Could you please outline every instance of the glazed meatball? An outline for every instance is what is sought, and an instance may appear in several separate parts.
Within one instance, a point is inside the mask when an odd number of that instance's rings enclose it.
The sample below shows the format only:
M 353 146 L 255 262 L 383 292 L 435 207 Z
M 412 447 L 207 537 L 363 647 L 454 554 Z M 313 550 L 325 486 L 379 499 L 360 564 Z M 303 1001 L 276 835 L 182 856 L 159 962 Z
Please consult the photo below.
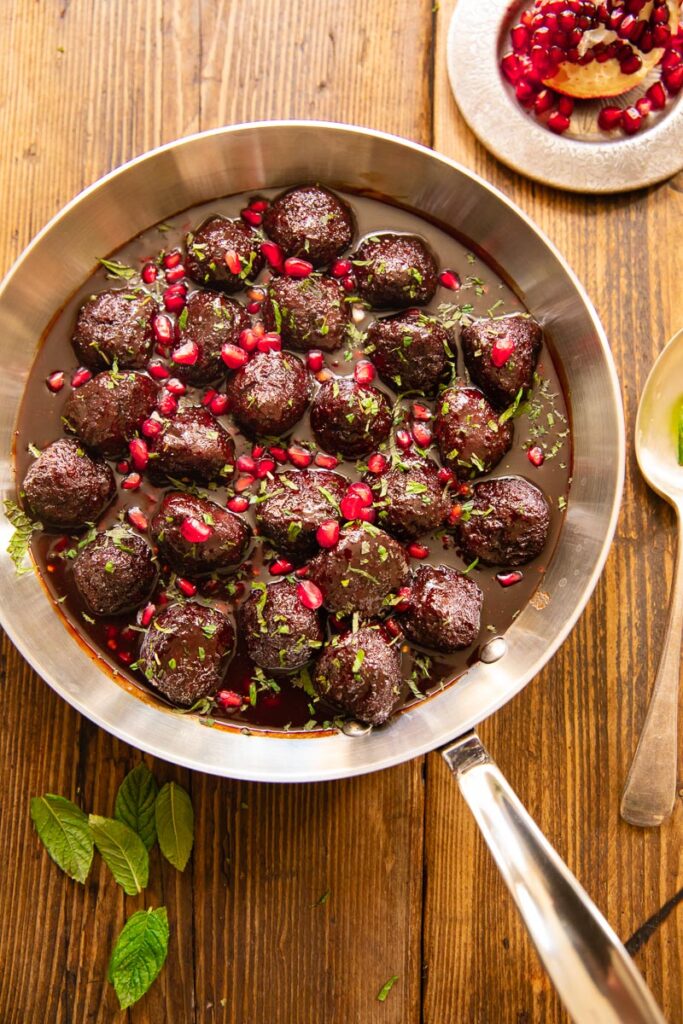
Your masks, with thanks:
M 309 565 L 309 576 L 322 590 L 324 607 L 333 613 L 348 614 L 356 611 L 367 618 L 377 615 L 385 605 L 385 599 L 400 587 L 408 572 L 408 563 L 403 548 L 385 532 L 367 524 L 343 528 L 338 543 L 334 548 L 320 552 Z
M 112 470 L 106 463 L 90 457 L 75 440 L 59 439 L 46 447 L 38 458 L 30 467 L 23 482 L 22 489 L 30 512 L 43 526 L 64 529 L 76 529 L 95 522 L 112 501 L 116 493 L 116 483 Z
M 312 185 L 294 188 L 278 196 L 270 205 L 264 215 L 263 224 L 266 232 L 283 250 L 286 256 L 296 256 L 303 257 L 317 267 L 327 265 L 351 244 L 355 227 L 353 213 L 346 203 L 330 191 L 320 186 Z
M 536 486 L 521 477 L 506 477 L 474 484 L 472 499 L 464 508 L 465 512 L 458 524 L 456 535 L 467 558 L 477 558 L 485 565 L 517 566 L 527 563 L 539 555 L 546 544 L 550 523 L 550 508 L 544 493 Z
M 415 235 L 386 233 L 371 236 L 362 242 L 355 256 L 354 261 L 358 291 L 362 298 L 373 308 L 380 309 L 402 308 L 429 303 L 434 296 L 438 282 L 438 271 L 433 253 L 423 239 Z
M 137 665 L 149 683 L 173 704 L 182 707 L 190 707 L 200 699 L 216 692 L 221 685 L 234 645 L 234 628 L 229 619 L 216 609 L 193 602 L 169 606 L 154 619 L 143 640 Z
M 325 648 L 315 670 L 313 685 L 322 698 L 339 707 L 360 721 L 375 725 L 383 724 L 401 703 L 405 687 L 402 678 L 400 648 L 389 643 L 378 628 L 365 626 L 355 631 L 332 639 Z
M 543 341 L 543 333 L 539 324 L 528 316 L 512 315 L 497 319 L 479 319 L 462 329 L 461 338 L 465 363 L 472 379 L 490 398 L 498 407 L 504 408 L 512 403 L 521 389 L 532 387 L 534 374 Z
M 295 558 L 303 560 L 317 551 L 316 532 L 319 525 L 325 520 L 341 518 L 339 505 L 346 492 L 348 484 L 346 479 L 338 473 L 324 470 L 288 471 L 279 474 L 270 487 L 268 498 L 256 506 L 256 520 L 259 527 L 271 540 L 277 549 Z
M 450 346 L 449 334 L 437 320 L 412 310 L 374 321 L 368 329 L 366 350 L 383 381 L 397 392 L 418 391 L 428 395 L 433 395 L 444 378 L 448 369 L 456 367 L 456 357 Z
M 273 277 L 268 289 L 268 298 L 264 306 L 264 322 L 267 330 L 280 333 L 285 347 L 299 351 L 318 349 L 329 352 L 339 349 L 344 343 L 347 329 L 351 321 L 350 304 L 345 301 L 345 293 L 337 281 L 315 275 L 305 278 Z
M 186 576 L 199 576 L 217 571 L 233 569 L 241 565 L 251 540 L 251 531 L 248 525 L 237 516 L 213 502 L 190 494 L 175 492 L 165 496 L 159 509 L 151 520 L 151 534 L 163 557 L 174 570 Z
M 350 377 L 328 380 L 320 388 L 311 406 L 311 426 L 317 442 L 323 449 L 352 458 L 368 454 L 388 437 L 392 423 L 392 410 L 387 395 L 372 386 L 362 386 Z
M 82 386 L 72 391 L 64 406 L 63 419 L 65 429 L 77 435 L 88 448 L 108 458 L 114 458 L 126 453 L 129 441 L 135 436 L 144 420 L 148 418 L 155 407 L 158 395 L 158 386 L 149 376 L 136 372 L 105 371 L 99 374 Z
M 189 480 L 206 485 L 214 481 L 224 482 L 232 477 L 234 470 L 235 453 L 232 438 L 222 425 L 203 407 L 189 407 L 178 413 L 173 419 L 166 422 L 164 431 L 153 441 L 150 454 L 149 473 L 156 482 L 167 480 Z
M 240 608 L 237 617 L 239 633 L 245 640 L 248 653 L 255 664 L 267 671 L 294 671 L 306 665 L 323 645 L 323 636 L 318 613 L 304 606 L 298 597 L 296 585 L 287 581 L 266 585 L 262 583 L 254 584 L 248 598 Z
M 141 292 L 136 294 L 120 290 L 111 290 L 92 295 L 80 309 L 72 339 L 72 344 L 77 357 L 83 365 L 95 370 L 110 369 L 116 365 L 118 369 L 142 369 L 150 356 L 153 344 L 152 321 L 159 309 L 152 297 Z
M 301 360 L 296 356 L 278 351 L 256 353 L 248 363 L 234 373 L 228 381 L 227 392 L 231 405 L 234 418 L 242 429 L 251 435 L 278 437 L 292 428 L 304 414 L 310 401 L 310 378 Z
M 190 365 L 174 362 L 174 372 L 178 377 L 194 386 L 200 386 L 213 382 L 225 375 L 226 369 L 221 357 L 222 346 L 227 343 L 238 344 L 240 333 L 250 327 L 251 321 L 245 309 L 237 300 L 210 291 L 195 291 L 189 296 L 186 307 L 187 314 L 180 317 L 179 341 L 174 351 L 189 343 L 195 343 L 198 353 L 196 361 Z
M 249 227 L 239 220 L 231 220 L 215 214 L 203 222 L 197 230 L 187 235 L 185 265 L 189 276 L 200 284 L 228 292 L 238 291 L 244 287 L 246 281 L 253 280 L 263 267 L 263 258 L 260 253 L 258 240 Z
M 114 616 L 137 609 L 150 597 L 157 580 L 157 568 L 150 545 L 141 537 L 118 525 L 105 533 L 101 533 L 78 554 L 73 564 L 73 575 L 78 592 L 89 611 L 95 616 Z
M 513 430 L 511 422 L 501 423 L 497 413 L 484 395 L 478 388 L 460 385 L 444 390 L 438 401 L 434 433 L 443 461 L 462 479 L 472 478 L 487 472 L 496 466 L 512 446 Z
M 403 456 L 380 476 L 367 474 L 365 479 L 373 491 L 375 507 L 378 511 L 379 524 L 402 541 L 409 542 L 424 534 L 437 530 L 443 526 L 450 507 L 446 494 L 438 478 L 439 469 L 432 459 Z
M 444 653 L 451 653 L 470 646 L 479 634 L 483 594 L 477 583 L 467 576 L 448 566 L 422 565 L 412 573 L 410 581 L 411 595 L 409 609 L 401 618 L 401 623 L 408 637 L 417 644 Z

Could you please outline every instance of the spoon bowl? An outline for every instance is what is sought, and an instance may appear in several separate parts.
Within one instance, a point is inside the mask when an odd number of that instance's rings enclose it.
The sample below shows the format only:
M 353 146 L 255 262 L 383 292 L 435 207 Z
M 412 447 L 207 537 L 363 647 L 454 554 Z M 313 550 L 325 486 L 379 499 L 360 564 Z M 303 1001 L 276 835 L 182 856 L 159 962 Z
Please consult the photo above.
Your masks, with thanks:
M 678 461 L 678 416 L 683 396 L 683 329 L 680 329 L 670 340 L 657 359 L 647 379 L 640 401 L 636 422 L 635 441 L 636 455 L 641 474 L 654 491 L 678 509 L 683 499 L 683 468 Z

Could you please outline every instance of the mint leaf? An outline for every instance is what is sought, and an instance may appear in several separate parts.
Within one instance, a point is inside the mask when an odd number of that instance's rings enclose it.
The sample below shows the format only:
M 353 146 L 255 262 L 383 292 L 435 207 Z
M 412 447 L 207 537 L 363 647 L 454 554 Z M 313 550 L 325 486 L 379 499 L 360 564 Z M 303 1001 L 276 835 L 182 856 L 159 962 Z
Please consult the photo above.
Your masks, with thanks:
M 18 574 L 23 574 L 32 571 L 32 565 L 26 564 L 25 560 L 28 553 L 33 532 L 42 530 L 42 524 L 31 520 L 13 500 L 4 500 L 4 514 L 15 529 L 8 544 L 7 550 L 16 568 Z
M 30 814 L 37 832 L 51 858 L 70 877 L 81 883 L 85 883 L 93 857 L 93 841 L 88 826 L 88 819 L 83 811 L 66 798 L 51 794 L 32 798 L 30 804 Z
M 148 853 L 140 837 L 130 828 L 120 821 L 91 814 L 88 819 L 91 833 L 96 846 L 118 883 L 128 895 L 136 895 L 146 887 L 148 881 L 149 863 Z
M 116 819 L 122 822 L 138 834 L 147 850 L 151 850 L 156 840 L 155 812 L 154 808 L 158 789 L 155 779 L 145 763 L 141 762 L 125 777 L 116 795 L 114 815 Z
M 101 258 L 97 261 L 108 271 L 108 275 L 114 277 L 119 277 L 128 280 L 135 276 L 136 271 L 132 268 L 123 264 L 118 261 Z
M 377 996 L 377 1000 L 381 1002 L 385 1002 L 389 993 L 398 979 L 398 975 L 394 975 L 384 983 Z
M 164 785 L 158 794 L 155 805 L 156 830 L 161 851 L 165 858 L 180 871 L 183 871 L 189 859 L 194 839 L 194 818 L 192 804 L 189 796 L 183 788 L 173 781 Z
M 133 1005 L 145 994 L 159 974 L 165 962 L 168 951 L 169 929 L 166 907 L 135 912 L 126 922 L 115 944 L 108 968 L 108 978 L 115 989 L 122 1010 Z

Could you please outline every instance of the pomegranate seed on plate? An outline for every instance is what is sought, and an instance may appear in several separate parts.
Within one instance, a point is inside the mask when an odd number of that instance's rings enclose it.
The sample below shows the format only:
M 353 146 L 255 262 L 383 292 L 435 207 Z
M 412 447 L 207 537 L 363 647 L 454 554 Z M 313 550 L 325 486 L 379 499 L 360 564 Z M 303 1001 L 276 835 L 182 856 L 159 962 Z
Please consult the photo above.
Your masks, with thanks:
M 610 106 L 606 106 L 601 109 L 598 118 L 598 126 L 605 131 L 611 131 L 621 126 L 623 112 L 621 108 Z
M 261 458 L 256 465 L 256 478 L 261 480 L 274 471 L 275 467 L 275 460 L 270 458 Z
M 293 445 L 288 448 L 288 456 L 293 465 L 299 468 L 306 468 L 311 464 L 312 456 L 310 452 L 299 446 Z
M 133 472 L 128 474 L 122 482 L 122 488 L 126 490 L 138 490 L 141 484 L 141 475 L 137 472 Z
M 375 453 L 368 458 L 368 470 L 374 475 L 381 475 L 386 468 L 388 461 L 385 456 L 380 453 Z
M 162 296 L 165 308 L 170 312 L 177 313 L 181 312 L 185 307 L 186 303 L 187 289 L 185 285 L 181 284 L 175 284 L 170 286 L 164 291 Z
M 259 352 L 281 351 L 282 347 L 282 343 L 280 334 L 275 332 L 267 332 L 257 340 L 257 348 Z
M 323 353 L 319 350 L 308 350 L 307 357 L 307 365 L 310 370 L 315 373 L 319 372 L 323 366 Z
M 154 263 L 148 262 L 143 267 L 141 273 L 142 281 L 146 284 L 152 284 L 157 279 L 158 273 L 158 269 Z
M 177 412 L 178 406 L 178 402 L 174 395 L 164 389 L 162 389 L 157 401 L 157 408 L 160 413 L 165 416 L 172 416 Z
M 257 212 L 263 213 L 267 209 L 269 205 L 269 201 L 265 199 L 258 197 L 253 197 L 249 202 L 249 208 Z
M 213 415 L 218 416 L 222 415 L 228 411 L 230 402 L 227 395 L 223 393 L 217 393 L 211 400 L 209 403 L 209 408 Z
M 460 276 L 453 270 L 445 269 L 439 276 L 439 281 L 442 286 L 450 290 L 455 291 L 459 290 L 461 286 Z
M 254 330 L 250 328 L 248 328 L 240 332 L 239 339 L 239 344 L 242 349 L 249 353 L 253 352 L 256 350 L 258 342 L 258 337 Z
M 294 568 L 293 564 L 288 560 L 284 558 L 279 558 L 269 566 L 269 573 L 274 576 L 286 575 L 291 572 Z
M 622 117 L 622 130 L 628 135 L 636 134 L 640 129 L 643 120 L 642 116 L 634 106 L 624 109 Z
M 187 389 L 185 384 L 177 378 L 171 378 L 167 379 L 165 386 L 166 390 L 176 397 L 184 395 Z
M 253 227 L 257 227 L 262 223 L 263 217 L 261 212 L 249 207 L 241 210 L 241 217 L 246 223 Z
M 308 609 L 315 610 L 322 606 L 323 600 L 323 596 L 321 590 L 316 584 L 309 580 L 302 580 L 297 585 L 297 595 L 301 603 Z
M 364 507 L 372 505 L 374 499 L 372 491 L 368 484 L 364 482 L 355 482 L 350 484 L 347 490 L 348 494 L 358 497 Z
M 341 284 L 345 291 L 351 292 L 355 289 L 356 285 L 354 277 L 350 276 L 346 276 L 341 280 Z
M 168 368 L 158 361 L 153 361 L 149 363 L 147 368 L 149 373 L 152 378 L 158 380 L 167 379 L 170 375 Z
M 415 402 L 412 407 L 412 415 L 415 420 L 422 421 L 429 421 L 432 417 L 431 411 L 425 406 L 420 403 Z
M 319 545 L 324 548 L 332 548 L 337 544 L 340 533 L 340 528 L 339 523 L 335 520 L 325 520 L 319 526 L 316 532 L 316 538 Z
M 46 380 L 46 384 L 49 390 L 56 393 L 63 388 L 65 381 L 65 376 L 63 371 L 56 371 L 48 375 Z
M 126 460 L 122 460 L 117 463 L 117 470 L 120 474 L 124 475 L 128 473 L 130 469 L 130 463 Z
M 462 518 L 462 506 L 458 504 L 452 506 L 449 512 L 448 517 L 448 525 L 453 526 Z
M 154 336 L 157 342 L 163 346 L 167 346 L 171 344 L 174 335 L 173 326 L 171 320 L 163 314 L 158 314 L 152 320 L 152 328 Z
M 235 250 L 227 250 L 224 255 L 224 261 L 231 274 L 238 275 L 242 272 L 242 265 L 241 260 L 238 254 Z
M 184 596 L 191 597 L 195 595 L 197 591 L 197 588 L 195 584 L 185 578 L 179 577 L 176 581 L 178 588 Z
M 180 531 L 183 538 L 189 543 L 205 543 L 211 536 L 213 531 L 210 525 L 195 517 L 188 517 L 182 522 Z
M 412 443 L 412 438 L 408 431 L 404 429 L 400 429 L 396 431 L 396 441 L 399 446 L 400 447 L 405 450 L 411 447 Z
M 441 484 L 445 485 L 451 483 L 454 479 L 455 475 L 452 470 L 445 468 L 441 468 L 438 473 L 438 480 Z
M 138 507 L 132 507 L 127 510 L 126 515 L 128 520 L 134 527 L 144 533 L 148 528 L 148 519 Z
M 172 361 L 180 365 L 187 366 L 191 366 L 195 364 L 199 357 L 199 348 L 196 342 L 188 340 L 172 352 L 171 357 Z
M 240 455 L 236 461 L 236 467 L 239 472 L 249 473 L 252 474 L 255 472 L 256 464 L 254 459 L 248 455 Z
M 234 486 L 235 491 L 239 494 L 251 487 L 255 481 L 255 475 L 246 475 L 239 478 L 236 482 Z
M 400 612 L 404 612 L 408 610 L 410 606 L 411 591 L 409 587 L 403 586 L 397 590 L 397 595 L 400 599 L 395 605 L 395 611 Z
M 417 559 L 424 559 L 428 557 L 429 553 L 429 548 L 416 542 L 413 542 L 408 546 L 407 551 L 410 556 Z
M 156 611 L 156 607 L 154 603 L 150 602 L 140 611 L 139 618 L 140 625 L 145 627 L 149 625 L 153 618 Z
M 237 496 L 227 500 L 227 507 L 231 512 L 240 513 L 246 511 L 249 506 L 249 500 L 241 496 Z
M 663 109 L 666 104 L 666 94 L 661 82 L 656 82 L 648 88 L 646 95 L 650 102 L 653 109 L 658 110 Z
M 166 281 L 170 284 L 174 284 L 180 281 L 185 277 L 186 273 L 185 268 L 181 263 L 173 268 L 166 271 L 165 275 Z
M 672 69 L 666 70 L 663 76 L 665 85 L 668 92 L 671 96 L 677 95 L 683 87 L 683 64 Z
M 129 442 L 129 449 L 132 463 L 135 469 L 141 471 L 145 469 L 149 460 L 149 453 L 147 443 L 141 438 L 135 438 Z
M 70 383 L 73 388 L 77 388 L 88 382 L 93 376 L 91 371 L 84 367 L 79 367 L 72 376 Z
M 318 467 L 330 470 L 335 468 L 338 464 L 338 459 L 334 456 L 326 453 L 318 452 L 315 457 L 314 462 Z
M 215 699 L 218 706 L 225 710 L 232 709 L 242 706 L 243 702 L 243 697 L 234 691 L 224 690 L 220 690 L 216 695 Z
M 280 447 L 273 446 L 268 449 L 270 453 L 277 463 L 283 464 L 288 461 L 288 455 L 286 450 Z
M 245 366 L 249 359 L 248 353 L 242 348 L 231 343 L 225 343 L 221 350 L 221 357 L 226 366 L 233 371 Z
M 374 365 L 369 360 L 361 360 L 356 365 L 354 369 L 354 377 L 357 383 L 363 386 L 369 386 L 375 378 L 376 372 Z
M 425 448 L 432 444 L 432 431 L 422 423 L 418 422 L 413 425 L 412 432 L 415 441 L 418 446 Z
M 354 520 L 359 518 L 364 505 L 360 497 L 357 495 L 347 493 L 342 499 L 340 503 L 340 509 L 343 516 L 346 520 Z
M 284 253 L 280 246 L 273 242 L 268 241 L 262 243 L 260 247 L 261 253 L 272 268 L 277 271 L 282 272 L 284 269 Z
M 506 588 L 514 585 L 520 582 L 523 578 L 522 572 L 518 571 L 514 571 L 506 573 L 500 573 L 495 576 L 501 586 Z
M 172 269 L 178 266 L 181 261 L 181 252 L 178 250 L 173 250 L 164 254 L 162 262 L 165 269 Z
M 561 134 L 567 131 L 570 126 L 570 122 L 569 118 L 558 111 L 554 111 L 548 117 L 547 126 L 556 134 Z
M 352 264 L 350 260 L 346 259 L 337 259 L 332 264 L 330 268 L 330 274 L 336 278 L 341 278 L 347 276 L 352 272 Z
M 290 257 L 284 260 L 284 269 L 287 276 L 301 279 L 309 276 L 313 271 L 313 265 L 309 261 L 296 257 Z
M 527 455 L 528 459 L 534 466 L 539 467 L 544 464 L 545 456 L 541 446 L 534 446 L 527 451 Z

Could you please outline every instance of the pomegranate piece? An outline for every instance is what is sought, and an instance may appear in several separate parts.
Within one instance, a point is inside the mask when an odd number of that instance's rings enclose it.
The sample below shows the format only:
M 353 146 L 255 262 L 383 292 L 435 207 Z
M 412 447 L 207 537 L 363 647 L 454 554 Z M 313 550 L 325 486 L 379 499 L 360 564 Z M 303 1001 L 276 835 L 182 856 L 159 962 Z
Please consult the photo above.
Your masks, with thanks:
M 129 448 L 132 464 L 135 469 L 141 471 L 145 469 L 149 461 L 149 453 L 147 443 L 141 438 L 135 438 L 129 442 Z
M 352 273 L 352 264 L 350 260 L 346 259 L 337 259 L 332 264 L 330 268 L 330 274 L 336 278 L 342 278 Z
M 320 608 L 323 602 L 323 596 L 321 590 L 316 584 L 309 580 L 301 580 L 297 585 L 297 596 L 304 607 L 313 610 Z
M 664 108 L 666 104 L 666 94 L 663 86 L 661 82 L 656 82 L 646 91 L 646 96 L 651 104 L 653 110 L 660 110 Z
M 249 208 L 257 212 L 263 213 L 267 209 L 269 205 L 269 200 L 258 197 L 253 197 L 249 202 Z
M 663 76 L 665 86 L 671 96 L 677 95 L 683 87 L 683 63 L 679 66 L 669 70 L 665 70 Z
M 177 412 L 178 406 L 178 402 L 174 395 L 164 389 L 163 389 L 157 401 L 157 408 L 160 413 L 165 416 L 173 416 Z
M 450 484 L 454 480 L 455 476 L 454 472 L 447 468 L 441 468 L 438 473 L 438 479 L 441 484 L 444 485 Z
M 426 559 L 429 554 L 429 548 L 416 542 L 409 544 L 406 550 L 410 557 L 418 559 Z
M 299 446 L 293 445 L 289 447 L 287 452 L 290 462 L 295 466 L 302 469 L 306 468 L 311 464 L 312 456 L 310 452 Z
M 247 329 L 240 332 L 239 339 L 239 346 L 247 352 L 250 353 L 255 352 L 258 344 L 259 337 L 254 329 Z
M 92 377 L 92 372 L 88 369 L 84 367 L 79 367 L 72 376 L 70 381 L 72 388 L 77 388 L 88 382 Z
M 232 710 L 241 707 L 243 703 L 243 697 L 234 691 L 225 690 L 221 690 L 216 693 L 215 700 L 217 706 L 224 710 Z
M 374 523 L 376 516 L 376 509 L 367 507 L 362 507 L 359 513 L 358 518 L 360 520 L 371 523 Z
M 402 428 L 396 431 L 396 442 L 402 449 L 406 450 L 412 446 L 412 438 L 408 431 Z
M 241 477 L 235 482 L 234 489 L 239 494 L 251 487 L 255 481 L 255 475 L 246 475 Z
M 255 460 L 251 456 L 243 454 L 236 459 L 236 467 L 239 472 L 254 474 L 256 467 Z
M 161 433 L 163 426 L 159 419 L 151 417 L 142 422 L 141 431 L 144 436 L 151 439 L 155 438 Z
M 131 472 L 126 476 L 121 485 L 124 490 L 137 490 L 141 485 L 141 475 L 137 472 Z
M 398 589 L 397 594 L 398 599 L 394 607 L 396 612 L 405 612 L 410 608 L 411 591 L 409 587 L 403 586 Z
M 623 109 L 617 107 L 607 106 L 601 109 L 598 118 L 598 124 L 601 129 L 605 131 L 611 131 L 621 126 Z
M 341 284 L 345 291 L 350 292 L 354 291 L 356 284 L 354 277 L 348 276 L 341 279 Z
M 259 352 L 281 351 L 282 347 L 282 342 L 280 334 L 275 332 L 267 332 L 257 340 L 257 348 Z
M 363 482 L 354 482 L 348 487 L 347 494 L 358 497 L 363 507 L 367 507 L 373 505 L 373 494 L 369 485 Z
M 169 378 L 165 385 L 166 390 L 174 396 L 178 397 L 184 395 L 187 389 L 185 384 L 177 378 Z
M 183 284 L 174 284 L 167 288 L 163 293 L 162 298 L 165 308 L 170 312 L 179 313 L 186 307 L 187 287 Z
M 146 284 L 151 284 L 156 281 L 158 274 L 158 268 L 154 263 L 148 262 L 143 267 L 141 273 L 142 281 Z
M 369 360 L 360 360 L 356 365 L 354 369 L 354 377 L 357 383 L 363 386 L 368 386 L 375 380 L 376 372 L 374 365 Z
M 142 532 L 146 532 L 148 528 L 148 520 L 144 513 L 137 507 L 135 506 L 128 509 L 127 508 L 126 517 L 133 527 Z
M 190 581 L 179 576 L 176 581 L 178 588 L 184 596 L 191 597 L 195 595 L 197 591 L 196 585 Z
M 342 514 L 345 519 L 351 521 L 359 518 L 364 506 L 361 498 L 357 495 L 347 493 L 342 499 L 340 503 L 340 509 Z
M 213 415 L 218 416 L 225 414 L 229 409 L 229 400 L 227 395 L 223 393 L 218 393 L 210 399 L 209 408 Z
M 316 532 L 316 538 L 319 545 L 323 548 L 332 548 L 337 544 L 340 533 L 340 528 L 339 523 L 335 520 L 326 520 L 321 523 Z
M 56 393 L 63 388 L 65 381 L 65 375 L 63 371 L 55 371 L 48 376 L 46 380 L 46 385 L 51 392 Z
M 183 538 L 189 543 L 205 543 L 212 535 L 213 531 L 210 525 L 195 517 L 189 517 L 181 523 L 180 531 Z
M 162 261 L 164 268 L 168 270 L 175 268 L 181 263 L 182 256 L 180 250 L 173 250 L 164 254 Z
M 227 250 L 224 255 L 224 261 L 231 274 L 238 275 L 242 272 L 242 266 L 240 258 L 238 254 L 235 250 Z
M 195 364 L 199 356 L 199 348 L 196 342 L 189 340 L 173 351 L 171 357 L 174 362 L 180 365 L 187 366 L 191 366 Z
M 518 571 L 514 571 L 510 572 L 496 574 L 496 579 L 501 586 L 505 588 L 518 584 L 523 578 L 522 572 Z
M 261 244 L 260 251 L 268 263 L 270 267 L 279 272 L 284 271 L 284 253 L 280 246 L 275 243 L 270 241 L 266 241 Z
M 155 339 L 160 345 L 164 347 L 168 346 L 172 343 L 174 336 L 174 331 L 172 322 L 167 316 L 160 314 L 153 318 L 152 323 L 152 328 Z
M 227 343 L 222 346 L 221 353 L 221 357 L 226 366 L 232 370 L 236 370 L 244 366 L 249 360 L 249 354 L 242 348 L 231 343 Z
M 157 360 L 149 363 L 147 368 L 150 375 L 153 379 L 160 380 L 169 378 L 170 372 L 167 367 Z
M 415 443 L 422 448 L 426 448 L 430 446 L 432 442 L 432 431 L 422 423 L 418 422 L 413 425 L 412 432 Z
M 272 446 L 268 449 L 270 453 L 277 463 L 281 464 L 285 464 L 288 460 L 288 455 L 286 450 L 280 447 L 276 446 Z
M 313 264 L 306 260 L 296 257 L 289 257 L 284 262 L 284 270 L 286 275 L 295 278 L 300 279 L 308 277 L 313 271 Z
M 320 350 L 312 349 L 307 354 L 307 364 L 310 371 L 317 374 L 323 367 L 323 354 Z
M 504 75 L 511 84 L 515 85 L 523 73 L 524 68 L 522 62 L 516 54 L 512 53 L 508 53 L 502 58 L 501 67 Z
M 314 461 L 316 466 L 329 470 L 333 469 L 338 465 L 339 461 L 335 456 L 326 453 L 318 452 L 315 457 Z
M 504 338 L 497 339 L 491 349 L 491 361 L 496 368 L 502 368 L 508 362 L 514 351 L 515 347 L 515 343 L 513 339 L 502 337 Z
M 253 315 L 259 313 L 261 308 L 261 303 L 255 300 L 251 300 L 246 306 L 246 309 L 249 314 Z
M 237 496 L 227 500 L 226 507 L 231 511 L 237 513 L 241 513 L 247 510 L 249 506 L 249 500 L 241 496 Z
M 156 607 L 154 603 L 149 602 L 139 613 L 139 624 L 147 628 L 151 622 L 156 611 Z
M 425 405 L 415 402 L 412 407 L 412 415 L 415 420 L 424 422 L 429 421 L 432 417 L 432 413 Z
M 622 129 L 627 135 L 631 135 L 635 134 L 639 131 L 642 124 L 643 118 L 635 106 L 624 109 L 622 117 Z
M 269 566 L 269 573 L 274 576 L 285 575 L 293 571 L 294 567 L 290 561 L 284 558 L 279 558 Z
M 261 458 L 256 465 L 256 479 L 263 479 L 273 472 L 275 469 L 276 464 L 274 459 L 266 457 L 267 458 Z
M 462 509 L 461 505 L 457 504 L 453 505 L 448 514 L 447 520 L 449 525 L 453 526 L 461 519 L 462 515 Z
M 174 284 L 182 280 L 186 274 L 185 268 L 182 264 L 181 264 L 165 272 L 166 281 L 170 284 Z
M 368 458 L 368 471 L 374 475 L 381 475 L 386 469 L 388 462 L 387 458 L 380 453 L 375 453 Z
M 549 116 L 547 122 L 548 128 L 556 134 L 561 134 L 567 131 L 570 126 L 570 121 L 568 117 L 558 111 L 553 111 Z
M 122 460 L 117 463 L 117 470 L 120 474 L 124 475 L 128 473 L 130 468 L 130 463 L 126 460 Z
M 251 207 L 241 210 L 241 216 L 244 221 L 252 227 L 256 227 L 261 224 L 263 219 L 262 212 Z
M 527 451 L 527 458 L 532 465 L 539 467 L 544 464 L 545 456 L 541 446 L 534 446 Z

